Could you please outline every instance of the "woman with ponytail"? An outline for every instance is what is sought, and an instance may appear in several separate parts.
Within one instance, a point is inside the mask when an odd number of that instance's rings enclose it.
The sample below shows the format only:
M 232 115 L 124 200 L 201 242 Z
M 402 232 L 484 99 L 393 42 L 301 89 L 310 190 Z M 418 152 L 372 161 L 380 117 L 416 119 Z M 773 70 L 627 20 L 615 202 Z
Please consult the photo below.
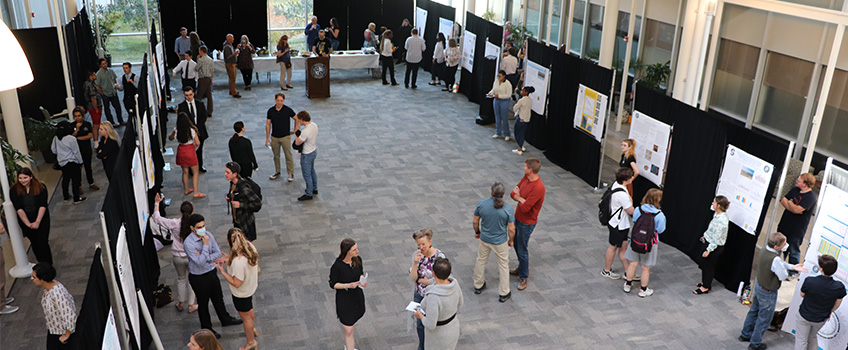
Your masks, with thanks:
M 640 174 L 639 169 L 636 162 L 635 153 L 635 143 L 636 143 L 634 139 L 624 139 L 621 144 L 621 151 L 622 153 L 619 165 L 621 167 L 632 168 L 634 173 L 630 183 L 626 186 L 632 202 L 633 191 L 633 187 L 632 182 Z
M 154 223 L 160 226 L 160 230 L 167 230 L 171 235 L 173 242 L 171 246 L 172 261 L 177 273 L 177 301 L 174 305 L 178 311 L 183 311 L 186 301 L 188 301 L 188 313 L 196 311 L 198 307 L 196 300 L 195 294 L 188 282 L 188 258 L 184 250 L 183 243 L 184 239 L 191 231 L 188 221 L 188 217 L 193 213 L 193 206 L 191 202 L 185 201 L 181 204 L 180 208 L 181 218 L 163 218 L 160 213 L 160 203 L 163 199 L 162 195 L 157 193 L 154 202 L 154 209 L 151 218 Z
M 505 186 L 500 182 L 495 182 L 491 187 L 491 197 L 480 201 L 474 211 L 473 226 L 475 233 L 475 238 L 480 239 L 480 243 L 473 276 L 474 280 L 475 294 L 481 294 L 486 287 L 485 276 L 485 268 L 490 253 L 494 252 L 497 258 L 499 274 L 499 301 L 504 302 L 510 298 L 511 294 L 509 283 L 509 247 L 513 246 L 515 231 L 513 208 L 504 202 Z
M 233 303 L 242 320 L 247 342 L 240 350 L 249 350 L 256 349 L 258 344 L 255 338 L 258 334 L 255 325 L 255 314 L 252 301 L 253 296 L 258 286 L 258 277 L 260 269 L 258 263 L 258 253 L 254 245 L 248 241 L 243 232 L 237 228 L 233 228 L 228 231 L 227 237 L 230 248 L 230 253 L 228 259 L 216 263 L 218 270 L 230 285 Z

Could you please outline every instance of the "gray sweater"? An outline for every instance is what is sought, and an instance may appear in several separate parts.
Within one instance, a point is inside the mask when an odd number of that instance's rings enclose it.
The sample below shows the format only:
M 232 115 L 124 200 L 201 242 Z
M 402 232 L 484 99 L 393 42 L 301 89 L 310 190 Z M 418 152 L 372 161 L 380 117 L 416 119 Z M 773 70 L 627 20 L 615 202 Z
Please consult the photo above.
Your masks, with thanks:
M 455 349 L 457 344 L 460 333 L 460 323 L 457 316 L 449 324 L 438 326 L 437 321 L 444 321 L 456 315 L 463 302 L 463 296 L 459 285 L 455 278 L 449 277 L 450 284 L 442 285 L 437 284 L 426 287 L 425 291 L 425 295 L 421 303 L 421 308 L 427 315 L 421 320 L 425 328 L 425 349 L 433 349 L 446 350 Z
M 67 135 L 60 140 L 56 137 L 53 138 L 51 149 L 57 156 L 57 160 L 60 166 L 64 166 L 69 162 L 73 162 L 82 165 L 83 161 L 76 138 L 71 135 Z

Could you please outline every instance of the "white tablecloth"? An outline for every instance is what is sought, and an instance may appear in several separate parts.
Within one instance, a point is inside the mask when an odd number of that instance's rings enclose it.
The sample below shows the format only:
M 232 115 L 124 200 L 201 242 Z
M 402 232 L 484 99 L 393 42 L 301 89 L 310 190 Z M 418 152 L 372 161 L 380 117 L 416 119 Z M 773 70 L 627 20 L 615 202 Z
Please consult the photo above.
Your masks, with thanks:
M 345 54 L 343 55 L 331 55 L 330 64 L 330 69 L 344 69 L 379 68 L 379 54 Z M 258 73 L 263 72 L 280 72 L 280 66 L 276 61 L 276 57 L 254 57 L 254 72 Z M 306 59 L 300 56 L 292 57 L 292 67 L 293 71 L 301 71 L 305 69 Z M 223 60 L 213 60 L 213 67 L 215 71 L 227 74 Z

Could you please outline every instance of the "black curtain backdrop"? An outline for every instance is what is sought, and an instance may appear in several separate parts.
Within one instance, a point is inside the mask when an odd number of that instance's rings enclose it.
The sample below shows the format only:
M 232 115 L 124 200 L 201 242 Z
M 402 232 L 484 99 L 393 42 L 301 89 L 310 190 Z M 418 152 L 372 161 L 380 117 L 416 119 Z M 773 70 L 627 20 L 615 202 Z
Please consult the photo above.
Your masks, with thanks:
M 108 288 L 108 282 L 105 275 L 105 271 L 101 262 L 102 248 L 97 248 L 94 253 L 85 292 L 77 320 L 75 335 L 73 339 L 77 343 L 71 348 L 78 349 L 101 349 L 106 324 L 110 308 L 110 296 Z
M 382 0 L 382 8 L 380 20 L 377 24 L 378 28 L 382 25 L 394 31 L 401 27 L 403 19 L 408 19 L 411 24 L 414 20 L 414 4 L 412 0 Z
M 22 114 L 39 119 L 43 119 L 38 107 L 42 106 L 52 114 L 57 113 L 67 108 L 65 101 L 66 95 L 64 77 L 57 33 L 55 26 L 46 28 L 24 29 L 11 30 L 20 44 L 29 62 L 34 78 L 33 82 L 17 90 Z
M 92 32 L 86 9 L 84 7 L 65 27 L 67 55 L 68 55 L 72 90 L 77 105 L 85 106 L 87 103 L 84 96 L 83 89 L 83 84 L 87 77 L 86 72 L 96 70 L 96 63 L 98 58 L 94 50 L 94 46 L 92 42 Z
M 459 92 L 465 94 L 470 102 L 479 103 L 486 100 L 484 94 L 489 91 L 490 87 L 483 86 L 482 83 L 480 68 L 484 59 L 485 53 L 485 45 L 488 29 L 488 22 L 470 12 L 466 12 L 466 22 L 465 30 L 476 35 L 475 54 L 473 60 L 473 72 L 470 72 L 464 68 L 461 69 Z M 461 41 L 460 46 L 464 43 L 464 38 L 460 38 Z
M 158 0 L 159 10 L 162 26 L 162 33 L 167 59 L 169 63 L 168 67 L 173 68 L 179 63 L 180 59 L 175 53 L 175 39 L 180 36 L 179 28 L 184 27 L 190 32 L 195 30 L 195 23 L 194 0 Z M 222 43 L 224 38 L 219 38 Z
M 376 26 L 375 30 L 378 35 L 381 26 L 391 27 L 389 23 L 378 23 L 381 18 L 382 4 L 382 0 L 351 0 L 347 15 L 347 25 L 342 21 L 340 25 L 347 28 L 349 42 L 347 47 L 352 50 L 359 50 L 363 47 L 364 39 L 364 31 L 368 28 L 368 24 L 373 22 Z M 319 22 L 329 24 L 329 17 Z M 343 17 L 337 17 L 341 22 Z
M 528 143 L 541 150 L 546 150 L 548 146 L 547 117 L 550 113 L 550 105 L 551 101 L 549 99 L 548 106 L 548 115 L 541 115 L 531 110 L 531 120 L 526 133 L 526 139 Z M 527 53 L 526 57 L 532 61 L 541 65 L 551 70 L 553 59 L 557 50 L 535 41 L 528 41 Z M 533 94 L 538 94 L 542 92 L 538 91 Z M 552 77 L 548 80 L 552 80 Z
M 329 26 L 330 19 L 334 17 L 338 20 L 341 27 L 339 39 L 340 40 L 339 49 L 345 49 L 356 50 L 361 49 L 364 41 L 364 32 L 368 27 L 368 23 L 375 23 L 378 34 L 381 25 L 393 30 L 399 28 L 404 18 L 413 20 L 414 12 L 413 0 L 330 0 L 326 1 L 313 1 L 313 14 L 318 17 L 320 25 L 324 28 Z
M 455 17 L 456 9 L 452 7 L 440 4 L 430 0 L 417 0 L 417 6 L 428 11 L 425 32 L 423 38 L 426 43 L 426 49 L 424 52 L 421 67 L 426 71 L 431 71 L 432 61 L 434 55 L 434 51 L 436 43 L 436 38 L 439 31 L 439 18 L 449 19 L 455 22 Z M 451 33 L 443 33 L 446 37 Z M 446 40 L 445 45 L 448 45 Z

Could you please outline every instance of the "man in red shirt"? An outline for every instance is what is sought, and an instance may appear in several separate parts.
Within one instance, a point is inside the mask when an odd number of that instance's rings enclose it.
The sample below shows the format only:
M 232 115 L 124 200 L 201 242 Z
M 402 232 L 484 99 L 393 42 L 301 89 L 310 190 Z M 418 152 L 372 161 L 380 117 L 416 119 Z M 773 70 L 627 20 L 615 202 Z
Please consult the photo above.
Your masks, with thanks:
M 527 281 L 529 273 L 529 260 L 528 245 L 530 237 L 536 225 L 539 212 L 544 201 L 545 191 L 545 187 L 538 174 L 541 168 L 541 162 L 536 158 L 530 158 L 525 160 L 524 169 L 524 176 L 510 194 L 512 199 L 518 202 L 515 212 L 515 228 L 516 232 L 515 236 L 514 247 L 518 257 L 519 263 L 518 268 L 509 272 L 513 275 L 518 275 L 520 280 L 518 290 L 524 290 L 527 286 Z

